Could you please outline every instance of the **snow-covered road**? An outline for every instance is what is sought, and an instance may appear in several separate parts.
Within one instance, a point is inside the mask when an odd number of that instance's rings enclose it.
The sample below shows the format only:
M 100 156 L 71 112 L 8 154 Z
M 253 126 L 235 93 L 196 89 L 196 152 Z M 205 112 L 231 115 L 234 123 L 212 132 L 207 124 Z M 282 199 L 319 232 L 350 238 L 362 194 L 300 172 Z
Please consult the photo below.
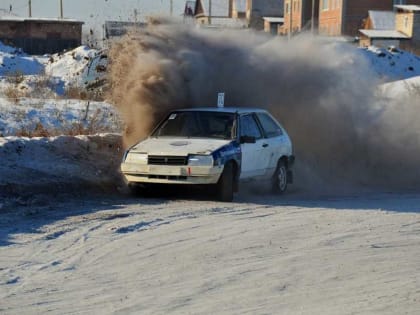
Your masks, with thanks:
M 293 193 L 283 197 L 239 195 L 232 204 L 199 200 L 139 199 L 122 196 L 98 196 L 76 200 L 57 196 L 49 205 L 23 206 L 11 212 L 3 212 L 0 220 L 0 314 L 164 314 L 169 313 L 200 314 L 420 314 L 420 195 L 375 194 L 346 197 L 310 197 Z

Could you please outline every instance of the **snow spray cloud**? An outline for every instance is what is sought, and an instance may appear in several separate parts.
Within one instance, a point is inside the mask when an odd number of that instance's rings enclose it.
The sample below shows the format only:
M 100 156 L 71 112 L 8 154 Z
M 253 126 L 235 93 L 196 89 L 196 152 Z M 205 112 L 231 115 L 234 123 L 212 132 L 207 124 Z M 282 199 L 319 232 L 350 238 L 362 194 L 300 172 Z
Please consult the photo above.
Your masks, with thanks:
M 178 25 L 155 25 L 138 34 L 129 36 L 114 44 L 110 52 L 110 65 L 111 99 L 121 112 L 126 122 L 125 145 L 130 146 L 146 136 L 154 125 L 171 109 L 199 106 L 215 106 L 218 92 L 225 92 L 227 106 L 249 106 L 266 108 L 278 118 L 288 131 L 292 139 L 297 160 L 296 169 L 296 181 L 303 189 L 317 190 L 344 185 L 364 185 L 368 187 L 404 188 L 420 186 L 420 170 L 417 166 L 417 158 L 420 154 L 419 128 L 420 109 L 404 104 L 393 104 L 376 96 L 376 81 L 362 58 L 352 46 L 322 42 L 309 36 L 300 36 L 290 41 L 242 30 L 238 31 L 193 29 Z

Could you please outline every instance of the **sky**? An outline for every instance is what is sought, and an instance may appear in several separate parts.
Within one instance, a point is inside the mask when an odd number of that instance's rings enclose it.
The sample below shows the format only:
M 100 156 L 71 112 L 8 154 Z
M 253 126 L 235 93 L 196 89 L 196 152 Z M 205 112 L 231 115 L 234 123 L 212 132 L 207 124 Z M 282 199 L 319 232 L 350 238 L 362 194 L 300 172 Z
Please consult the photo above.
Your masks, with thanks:
M 142 20 L 145 16 L 152 15 L 169 15 L 170 11 L 170 0 L 63 0 L 63 5 L 64 17 L 81 20 L 85 22 L 84 29 L 100 29 L 105 20 L 135 21 L 135 8 L 138 13 L 138 20 Z M 32 17 L 55 18 L 60 17 L 60 0 L 32 0 Z M 16 14 L 22 17 L 27 17 L 29 13 L 29 0 L 0 0 L 0 9 L 9 11 L 12 5 L 12 13 Z M 186 0 L 173 0 L 174 16 L 180 16 L 183 12 Z

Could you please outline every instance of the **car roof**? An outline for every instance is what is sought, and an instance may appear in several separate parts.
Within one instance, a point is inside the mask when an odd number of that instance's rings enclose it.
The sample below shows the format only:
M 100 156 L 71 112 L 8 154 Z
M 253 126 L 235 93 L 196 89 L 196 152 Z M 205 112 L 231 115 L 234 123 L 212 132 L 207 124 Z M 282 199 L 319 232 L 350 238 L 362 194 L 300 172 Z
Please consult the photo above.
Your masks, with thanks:
M 175 111 L 202 111 L 215 112 L 236 113 L 240 114 L 258 112 L 262 112 L 266 113 L 267 111 L 263 109 L 259 108 L 245 107 L 191 107 L 193 108 L 189 108 L 174 110 Z

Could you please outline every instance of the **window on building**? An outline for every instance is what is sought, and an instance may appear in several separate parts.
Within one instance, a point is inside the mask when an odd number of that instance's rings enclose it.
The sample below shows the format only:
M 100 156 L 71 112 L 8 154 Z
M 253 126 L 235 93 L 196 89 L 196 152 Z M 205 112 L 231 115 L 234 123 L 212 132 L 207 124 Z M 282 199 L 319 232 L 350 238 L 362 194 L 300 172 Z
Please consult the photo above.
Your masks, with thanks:
M 290 11 L 289 3 L 288 1 L 286 4 L 286 14 L 290 14 L 290 12 L 289 9 Z
M 321 9 L 324 10 L 328 10 L 329 6 L 329 0 L 321 0 Z

